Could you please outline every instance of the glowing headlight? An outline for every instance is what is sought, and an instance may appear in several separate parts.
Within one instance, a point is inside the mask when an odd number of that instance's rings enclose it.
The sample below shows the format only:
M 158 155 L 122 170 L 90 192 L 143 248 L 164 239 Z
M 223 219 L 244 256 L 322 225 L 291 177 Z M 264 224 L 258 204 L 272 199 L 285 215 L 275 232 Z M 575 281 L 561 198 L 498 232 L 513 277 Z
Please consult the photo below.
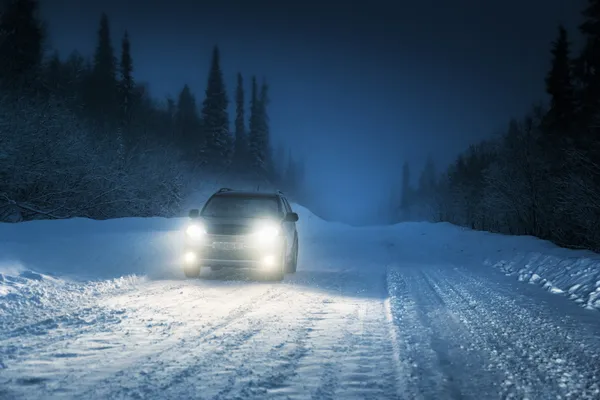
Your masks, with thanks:
M 184 255 L 184 260 L 186 264 L 191 264 L 195 263 L 197 259 L 197 255 L 196 254 L 192 252 L 189 252 Z
M 269 268 L 270 268 L 274 267 L 276 263 L 275 262 L 276 260 L 274 256 L 272 255 L 268 255 L 263 258 L 263 263 L 264 267 Z
M 257 230 L 255 231 L 255 235 L 259 242 L 269 242 L 275 239 L 279 234 L 279 228 L 276 224 L 272 223 L 273 224 L 266 224 L 259 226 Z
M 186 230 L 186 234 L 193 239 L 200 239 L 204 234 L 205 236 L 206 232 L 205 228 L 199 225 L 195 224 L 188 226 Z

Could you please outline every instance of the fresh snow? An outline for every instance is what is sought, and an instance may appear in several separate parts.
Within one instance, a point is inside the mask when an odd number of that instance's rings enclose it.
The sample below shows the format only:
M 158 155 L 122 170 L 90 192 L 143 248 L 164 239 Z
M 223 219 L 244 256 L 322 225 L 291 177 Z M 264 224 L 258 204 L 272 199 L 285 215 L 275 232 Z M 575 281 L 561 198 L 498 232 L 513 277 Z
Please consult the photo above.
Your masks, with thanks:
M 265 282 L 246 272 L 204 272 L 201 280 L 184 280 L 178 264 L 185 218 L 139 218 L 93 221 L 82 219 L 0 224 L 0 399 L 78 398 L 95 399 L 147 398 L 265 399 L 270 398 L 416 399 L 455 398 L 549 398 L 600 399 L 600 256 L 588 252 L 565 250 L 535 238 L 506 236 L 472 231 L 447 224 L 405 223 L 394 226 L 355 228 L 323 221 L 298 204 L 300 243 L 299 270 L 281 283 Z

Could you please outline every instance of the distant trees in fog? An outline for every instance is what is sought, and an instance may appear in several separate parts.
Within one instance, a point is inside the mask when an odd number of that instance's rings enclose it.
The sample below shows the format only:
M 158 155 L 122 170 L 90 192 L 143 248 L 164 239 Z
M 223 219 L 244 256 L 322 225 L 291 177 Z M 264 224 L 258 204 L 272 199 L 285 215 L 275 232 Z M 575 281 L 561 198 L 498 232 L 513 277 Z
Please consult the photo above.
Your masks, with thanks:
M 38 18 L 38 0 L 8 0 L 0 15 L 0 221 L 15 221 L 39 218 L 60 218 L 78 216 L 105 218 L 128 216 L 168 216 L 176 214 L 184 197 L 208 175 L 227 176 L 236 173 L 249 180 L 266 181 L 281 185 L 283 177 L 293 174 L 296 180 L 287 182 L 286 189 L 299 196 L 300 176 L 292 159 L 289 165 L 276 165 L 273 160 L 268 114 L 268 86 L 266 82 L 259 84 L 252 78 L 249 115 L 245 114 L 244 79 L 239 73 L 235 92 L 236 116 L 231 132 L 228 111 L 229 100 L 221 67 L 219 50 L 214 47 L 204 98 L 198 102 L 188 85 L 184 85 L 177 99 L 168 99 L 164 104 L 153 99 L 146 85 L 135 80 L 135 63 L 131 55 L 131 41 L 126 32 L 117 51 L 113 46 L 108 15 L 101 15 L 96 48 L 91 60 L 75 52 L 63 60 L 58 53 L 44 58 L 45 31 L 43 22 Z
M 553 241 L 562 246 L 600 250 L 600 139 L 600 23 L 600 0 L 590 0 L 584 12 L 584 21 L 580 26 L 580 31 L 586 41 L 580 54 L 572 56 L 566 28 L 560 26 L 551 48 L 552 62 L 545 80 L 550 103 L 547 107 L 535 106 L 524 118 L 511 120 L 503 137 L 472 146 L 441 174 L 436 176 L 432 186 L 430 164 L 425 170 L 417 188 L 405 187 L 406 196 L 410 197 L 409 204 L 404 197 L 400 209 L 403 219 L 427 219 L 435 221 L 446 221 L 475 229 L 519 235 L 532 235 Z

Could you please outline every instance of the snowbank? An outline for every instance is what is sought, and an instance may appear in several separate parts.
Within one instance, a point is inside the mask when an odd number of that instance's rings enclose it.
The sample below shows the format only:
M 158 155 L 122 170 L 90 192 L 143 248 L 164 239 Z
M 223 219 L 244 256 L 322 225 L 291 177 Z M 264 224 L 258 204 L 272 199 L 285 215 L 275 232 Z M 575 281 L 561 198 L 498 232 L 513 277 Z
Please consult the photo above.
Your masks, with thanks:
M 592 252 L 566 249 L 558 247 L 550 242 L 529 236 L 512 236 L 475 231 L 445 223 L 403 223 L 395 226 L 394 231 L 401 236 L 400 242 L 406 239 L 406 246 L 413 248 L 407 252 L 407 257 L 416 257 L 421 260 L 428 259 L 478 266 L 497 268 L 508 276 L 514 276 L 520 281 L 536 285 L 555 294 L 563 295 L 589 309 L 600 309 L 600 255 Z
M 128 275 L 149 275 L 163 273 L 173 268 L 176 261 L 174 257 L 181 243 L 182 227 L 186 222 L 185 218 L 176 219 L 156 218 L 128 218 L 100 221 L 79 218 L 55 221 L 48 220 L 27 222 L 16 224 L 0 224 L 0 274 L 14 276 L 14 272 L 32 271 L 48 275 L 58 275 L 78 280 L 115 278 Z
M 6 302 L 36 304 L 68 301 L 56 294 L 60 289 L 67 297 L 78 301 L 80 294 L 87 295 L 97 290 L 134 284 L 144 279 L 181 279 L 180 261 L 183 230 L 188 218 L 126 218 L 103 221 L 76 219 L 53 221 L 34 221 L 15 224 L 0 224 L 0 312 L 7 312 Z M 588 308 L 600 309 L 600 255 L 589 252 L 561 249 L 548 242 L 530 237 L 517 237 L 473 231 L 445 223 L 404 223 L 393 226 L 355 227 L 325 221 L 297 203 L 292 206 L 300 217 L 298 227 L 302 244 L 301 260 L 319 256 L 317 243 L 339 244 L 341 249 L 351 246 L 362 246 L 368 243 L 379 243 L 382 254 L 365 255 L 376 258 L 394 257 L 401 262 L 465 265 L 482 268 L 496 268 L 509 275 L 567 297 Z M 398 249 L 388 256 L 386 249 Z M 307 254 L 312 248 L 316 254 Z

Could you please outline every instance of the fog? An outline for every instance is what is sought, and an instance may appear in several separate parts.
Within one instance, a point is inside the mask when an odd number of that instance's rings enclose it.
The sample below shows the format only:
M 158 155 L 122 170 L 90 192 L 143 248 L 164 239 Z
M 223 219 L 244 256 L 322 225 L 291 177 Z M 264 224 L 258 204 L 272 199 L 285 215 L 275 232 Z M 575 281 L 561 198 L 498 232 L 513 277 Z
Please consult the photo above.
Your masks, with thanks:
M 233 125 L 235 78 L 239 71 L 246 79 L 246 90 L 251 75 L 266 79 L 270 86 L 270 128 L 274 147 L 282 143 L 306 163 L 306 184 L 311 204 L 332 219 L 351 221 L 375 220 L 381 206 L 388 203 L 394 187 L 400 185 L 402 163 L 408 162 L 415 180 L 429 155 L 434 158 L 437 170 L 442 170 L 464 149 L 506 127 L 511 117 L 523 115 L 535 101 L 545 100 L 543 76 L 549 67 L 549 47 L 559 21 L 573 28 L 580 15 L 581 1 L 552 0 L 541 2 L 506 1 L 501 4 L 478 3 L 462 0 L 446 6 L 432 1 L 357 3 L 343 7 L 313 2 L 292 3 L 226 1 L 215 3 L 158 0 L 150 2 L 101 1 L 55 0 L 42 3 L 42 14 L 47 21 L 49 44 L 65 57 L 75 48 L 87 57 L 93 53 L 100 13 L 108 13 L 115 49 L 125 29 L 131 37 L 135 80 L 147 83 L 154 98 L 176 97 L 186 83 L 201 103 L 206 83 L 212 46 L 219 45 L 230 104 L 230 119 Z

